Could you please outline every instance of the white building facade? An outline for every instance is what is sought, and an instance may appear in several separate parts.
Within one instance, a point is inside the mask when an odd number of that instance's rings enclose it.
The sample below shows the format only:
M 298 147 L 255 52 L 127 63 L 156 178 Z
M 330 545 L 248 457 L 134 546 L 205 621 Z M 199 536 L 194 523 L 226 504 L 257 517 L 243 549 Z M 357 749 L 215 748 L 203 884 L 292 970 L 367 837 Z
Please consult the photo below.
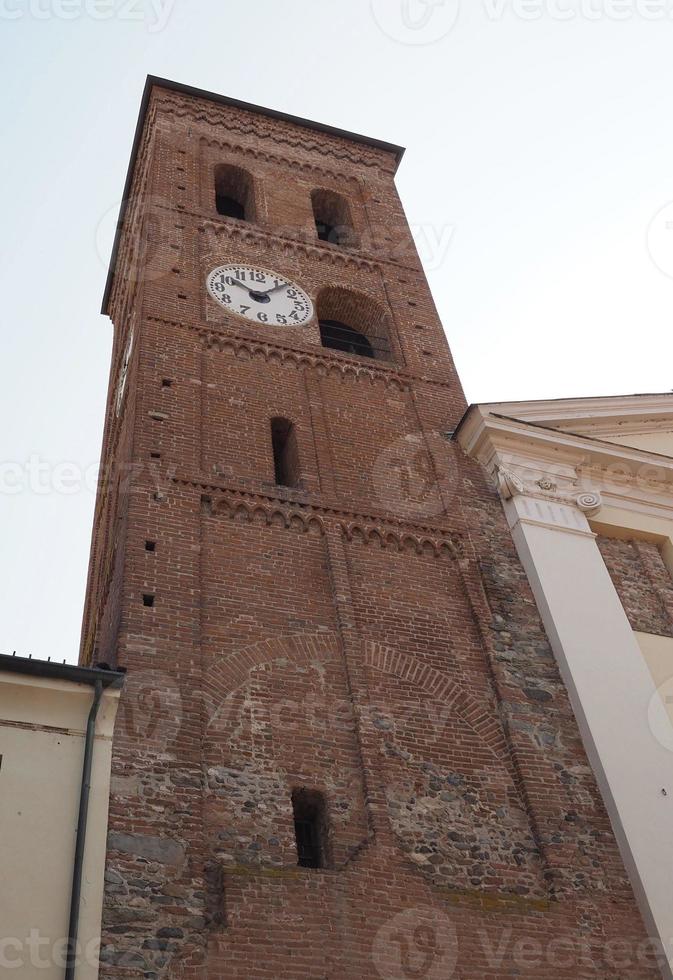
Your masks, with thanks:
M 471 405 L 454 437 L 466 452 L 484 465 L 498 489 L 517 550 L 524 566 L 564 680 L 650 935 L 661 940 L 673 974 L 673 394 Z
M 116 672 L 0 655 L 0 955 L 0 975 L 25 980 L 95 980 L 98 975 L 113 731 L 124 676 Z

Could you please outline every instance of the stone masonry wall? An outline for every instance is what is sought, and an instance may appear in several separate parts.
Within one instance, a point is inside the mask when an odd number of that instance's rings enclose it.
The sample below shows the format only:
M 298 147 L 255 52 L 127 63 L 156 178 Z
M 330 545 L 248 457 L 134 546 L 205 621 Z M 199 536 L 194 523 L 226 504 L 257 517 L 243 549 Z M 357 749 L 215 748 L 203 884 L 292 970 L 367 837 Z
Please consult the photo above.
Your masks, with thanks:
M 611 577 L 633 629 L 642 632 L 673 637 L 673 582 L 656 543 L 643 540 L 626 540 L 599 536 L 597 541 Z

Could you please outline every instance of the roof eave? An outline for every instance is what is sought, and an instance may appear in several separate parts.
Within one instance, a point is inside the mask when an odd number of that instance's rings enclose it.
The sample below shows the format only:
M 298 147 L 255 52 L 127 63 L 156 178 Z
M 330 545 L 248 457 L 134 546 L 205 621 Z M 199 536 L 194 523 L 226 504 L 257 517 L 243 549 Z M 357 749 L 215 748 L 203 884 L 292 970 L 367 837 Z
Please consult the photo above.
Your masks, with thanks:
M 120 688 L 124 685 L 125 672 L 85 667 L 75 665 L 35 659 L 4 655 L 0 655 L 0 673 L 14 673 L 26 676 L 32 676 L 94 686 L 97 681 L 101 682 L 103 688 Z

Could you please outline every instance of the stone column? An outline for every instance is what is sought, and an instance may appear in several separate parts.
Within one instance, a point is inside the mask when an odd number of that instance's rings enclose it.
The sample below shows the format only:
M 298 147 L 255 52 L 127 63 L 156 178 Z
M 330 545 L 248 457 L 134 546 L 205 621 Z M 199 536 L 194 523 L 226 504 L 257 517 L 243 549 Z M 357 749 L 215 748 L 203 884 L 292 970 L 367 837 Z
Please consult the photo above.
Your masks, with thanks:
M 599 510 L 602 501 L 598 493 L 583 493 L 566 500 L 547 498 L 529 492 L 515 475 L 500 470 L 500 492 L 517 551 L 527 573 L 542 618 L 572 702 L 587 753 L 593 767 L 650 936 L 660 938 L 669 961 L 668 977 L 673 977 L 673 778 L 673 755 L 654 738 L 648 720 L 648 709 L 656 688 L 586 518 Z

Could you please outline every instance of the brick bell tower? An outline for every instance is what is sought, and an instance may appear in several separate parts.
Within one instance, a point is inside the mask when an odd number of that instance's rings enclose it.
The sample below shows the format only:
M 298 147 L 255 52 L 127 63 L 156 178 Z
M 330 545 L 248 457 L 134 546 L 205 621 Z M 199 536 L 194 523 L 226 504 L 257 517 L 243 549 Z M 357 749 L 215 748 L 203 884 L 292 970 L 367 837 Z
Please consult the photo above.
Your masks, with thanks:
M 641 951 L 646 935 L 568 701 L 493 488 L 450 437 L 467 406 L 396 191 L 400 148 L 150 77 L 144 96 L 104 305 L 114 324 L 114 348 L 81 653 L 82 663 L 107 662 L 129 670 L 115 738 L 101 977 L 344 979 L 658 976 L 660 970 Z M 614 941 L 627 944 L 628 968 L 610 963 Z

